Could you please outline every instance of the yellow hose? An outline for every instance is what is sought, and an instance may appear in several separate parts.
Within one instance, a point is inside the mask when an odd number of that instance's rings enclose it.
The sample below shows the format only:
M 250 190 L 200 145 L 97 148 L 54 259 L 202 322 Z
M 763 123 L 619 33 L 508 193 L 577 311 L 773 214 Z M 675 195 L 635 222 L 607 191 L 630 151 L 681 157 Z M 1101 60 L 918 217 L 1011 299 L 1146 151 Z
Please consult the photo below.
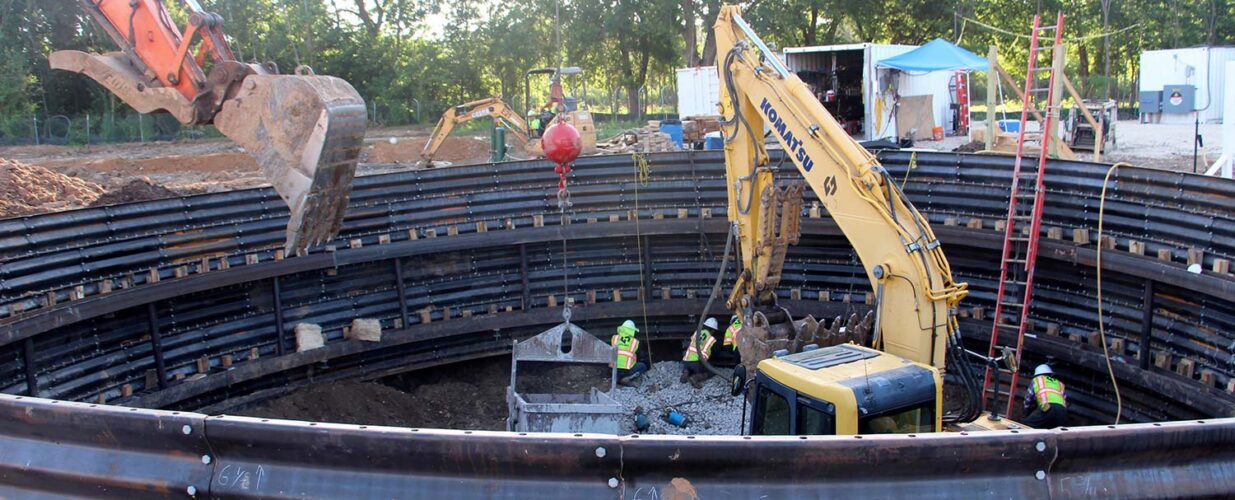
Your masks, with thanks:
M 1097 306 L 1099 333 L 1109 376 L 1113 386 L 1117 405 L 1115 424 L 1120 422 L 1122 410 L 1122 402 L 1117 381 L 1114 375 L 1105 335 L 1102 290 L 1102 264 L 1104 211 L 1107 189 L 1110 177 L 1115 170 L 1121 166 L 1132 166 L 1129 164 L 1120 162 L 1113 165 L 1109 168 L 1104 178 L 1100 199 L 1100 205 L 1098 219 L 1098 231 L 1096 264 L 1097 296 Z M 1142 351 L 1146 353 L 1147 346 L 1141 346 Z

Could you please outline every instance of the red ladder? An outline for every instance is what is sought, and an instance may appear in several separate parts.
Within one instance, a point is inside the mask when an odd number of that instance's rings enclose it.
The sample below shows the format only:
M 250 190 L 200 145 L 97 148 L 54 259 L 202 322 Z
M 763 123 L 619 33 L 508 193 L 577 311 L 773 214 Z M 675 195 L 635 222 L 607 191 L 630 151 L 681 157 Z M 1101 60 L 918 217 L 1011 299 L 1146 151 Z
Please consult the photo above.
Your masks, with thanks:
M 1031 300 L 1043 209 L 1044 189 L 1043 181 L 1050 142 L 1059 114 L 1054 58 L 1054 49 L 1062 43 L 1063 14 L 1059 13 L 1056 25 L 1043 27 L 1039 16 L 1034 16 L 1025 89 L 1024 107 L 1021 116 L 1017 149 L 1006 221 L 999 284 L 988 356 L 993 357 L 1004 348 L 1014 346 L 1015 367 L 1019 367 Z M 1019 377 L 1019 369 L 996 368 L 988 364 L 985 374 L 983 397 L 984 408 L 988 399 L 992 397 L 996 405 L 1003 396 L 1007 401 L 1005 415 L 1012 414 Z M 1045 118 L 1040 128 L 1040 151 L 1036 159 L 1029 158 L 1036 170 L 1022 171 L 1026 142 L 1034 137 L 1026 131 L 1031 109 L 1036 109 Z M 1039 44 L 1040 34 L 1054 31 L 1054 45 L 1046 46 Z M 994 390 L 1003 375 L 1010 379 L 1007 392 Z M 1047 109 L 1037 109 L 1044 94 Z M 1046 54 L 1043 67 L 1038 62 L 1040 54 Z M 1039 80 L 1043 76 L 1047 79 L 1044 88 Z

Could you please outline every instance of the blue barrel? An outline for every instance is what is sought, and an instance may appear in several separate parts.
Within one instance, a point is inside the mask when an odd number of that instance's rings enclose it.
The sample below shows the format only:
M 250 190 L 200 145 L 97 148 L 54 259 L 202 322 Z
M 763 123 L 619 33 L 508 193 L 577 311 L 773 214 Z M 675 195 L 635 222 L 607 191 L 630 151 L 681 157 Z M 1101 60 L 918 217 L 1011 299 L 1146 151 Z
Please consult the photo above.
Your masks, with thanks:
M 724 141 L 721 132 L 712 132 L 705 135 L 704 147 L 708 150 L 719 150 L 724 149 Z
M 680 150 L 683 145 L 683 128 L 681 122 L 676 120 L 665 120 L 660 123 L 659 127 L 659 131 L 669 134 L 670 136 L 677 145 Z

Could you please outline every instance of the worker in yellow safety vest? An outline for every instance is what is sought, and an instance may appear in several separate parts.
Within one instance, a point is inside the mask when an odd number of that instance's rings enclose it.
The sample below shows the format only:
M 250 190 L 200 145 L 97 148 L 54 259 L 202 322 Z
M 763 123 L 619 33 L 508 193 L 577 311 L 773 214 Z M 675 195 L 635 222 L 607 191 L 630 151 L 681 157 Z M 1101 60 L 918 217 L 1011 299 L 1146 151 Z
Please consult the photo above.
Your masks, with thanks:
M 638 361 L 637 356 L 640 343 L 635 334 L 639 331 L 632 320 L 627 320 L 617 328 L 617 333 L 611 338 L 611 345 L 617 350 L 615 362 L 619 379 L 618 384 L 626 386 L 634 386 L 633 380 L 648 370 L 647 364 Z
M 682 383 L 689 381 L 694 387 L 701 388 L 704 381 L 711 377 L 711 373 L 702 362 L 710 359 L 715 342 L 715 336 L 718 329 L 718 321 L 714 318 L 708 318 L 704 323 L 702 328 L 688 339 L 683 359 L 684 369 L 680 379 Z
M 1053 371 L 1048 364 L 1040 364 L 1036 369 L 1024 402 L 1024 408 L 1027 415 L 1022 423 L 1034 428 L 1054 428 L 1066 425 L 1068 416 L 1065 389 L 1064 384 L 1053 376 Z
M 738 339 L 742 330 L 742 322 L 741 317 L 737 315 L 732 315 L 730 324 L 725 331 L 723 336 L 722 349 L 715 352 L 709 362 L 715 366 L 730 367 L 738 365 L 741 361 L 738 349 Z

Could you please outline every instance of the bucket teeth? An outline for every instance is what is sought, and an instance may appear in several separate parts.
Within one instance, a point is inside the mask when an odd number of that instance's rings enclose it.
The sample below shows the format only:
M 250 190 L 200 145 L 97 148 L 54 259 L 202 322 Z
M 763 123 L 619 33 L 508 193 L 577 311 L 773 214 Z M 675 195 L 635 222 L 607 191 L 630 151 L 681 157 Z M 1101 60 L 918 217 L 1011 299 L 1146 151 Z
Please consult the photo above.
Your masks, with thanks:
M 215 120 L 216 127 L 247 150 L 257 161 L 266 177 L 290 208 L 285 250 L 290 254 L 327 241 L 336 236 L 341 229 L 366 128 L 367 116 L 363 100 L 350 84 L 335 77 L 300 75 L 249 75 L 236 96 L 226 102 Z

